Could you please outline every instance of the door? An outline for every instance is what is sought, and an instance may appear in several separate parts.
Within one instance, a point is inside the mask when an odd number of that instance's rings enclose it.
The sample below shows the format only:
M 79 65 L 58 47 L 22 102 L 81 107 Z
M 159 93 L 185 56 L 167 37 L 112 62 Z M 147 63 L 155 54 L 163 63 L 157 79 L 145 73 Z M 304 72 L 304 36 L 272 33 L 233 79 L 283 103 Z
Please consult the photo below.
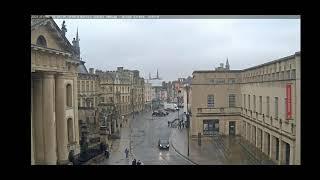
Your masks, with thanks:
M 286 165 L 289 165 L 290 161 L 290 145 L 288 143 L 284 143 L 286 144 L 285 154 L 286 152 L 285 161 Z
M 229 124 L 229 135 L 234 136 L 235 136 L 236 132 L 235 131 L 236 126 L 235 125 L 235 121 L 230 121 Z

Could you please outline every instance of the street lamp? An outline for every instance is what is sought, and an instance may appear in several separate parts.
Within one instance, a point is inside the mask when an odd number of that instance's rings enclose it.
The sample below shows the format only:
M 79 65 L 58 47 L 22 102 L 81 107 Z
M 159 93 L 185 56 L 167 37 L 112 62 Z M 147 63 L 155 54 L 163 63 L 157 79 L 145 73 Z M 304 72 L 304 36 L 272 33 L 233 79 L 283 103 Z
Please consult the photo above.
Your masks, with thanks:
M 181 92 L 181 90 L 178 90 L 178 94 L 177 99 L 178 103 L 177 107 L 178 105 L 178 118 L 180 122 L 179 115 L 179 103 L 180 97 L 179 96 Z
M 187 133 L 188 147 L 187 155 L 189 156 L 189 135 L 190 125 L 189 112 L 188 108 L 189 98 L 189 87 L 190 86 L 186 85 L 187 95 L 187 112 L 186 116 L 187 118 L 187 126 L 188 124 L 187 131 L 188 129 Z

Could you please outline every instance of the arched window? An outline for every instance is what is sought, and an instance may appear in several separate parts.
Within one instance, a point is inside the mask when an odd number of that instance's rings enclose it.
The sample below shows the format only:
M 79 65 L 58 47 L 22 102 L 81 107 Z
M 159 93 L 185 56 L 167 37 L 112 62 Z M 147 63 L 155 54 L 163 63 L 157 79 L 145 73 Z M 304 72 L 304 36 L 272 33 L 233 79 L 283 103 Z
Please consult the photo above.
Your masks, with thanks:
M 66 104 L 68 107 L 72 107 L 72 89 L 71 84 L 68 84 L 66 87 Z
M 71 118 L 70 117 L 67 121 L 68 136 L 68 143 L 72 143 L 73 141 L 73 122 Z
M 37 38 L 37 43 L 36 44 L 40 46 L 47 47 L 46 39 L 41 35 Z

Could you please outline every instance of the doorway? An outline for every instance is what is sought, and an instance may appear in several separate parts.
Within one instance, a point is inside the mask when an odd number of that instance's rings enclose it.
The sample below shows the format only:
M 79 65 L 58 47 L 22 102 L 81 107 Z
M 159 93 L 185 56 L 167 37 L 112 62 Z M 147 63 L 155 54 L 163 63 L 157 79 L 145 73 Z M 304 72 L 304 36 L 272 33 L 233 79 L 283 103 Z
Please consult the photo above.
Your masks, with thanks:
M 288 143 L 284 143 L 286 144 L 285 149 L 285 153 L 286 153 L 285 157 L 285 161 L 286 165 L 289 165 L 290 161 L 290 145 Z
M 235 121 L 230 121 L 229 124 L 229 135 L 234 136 L 235 136 L 236 132 L 235 133 L 236 130 Z

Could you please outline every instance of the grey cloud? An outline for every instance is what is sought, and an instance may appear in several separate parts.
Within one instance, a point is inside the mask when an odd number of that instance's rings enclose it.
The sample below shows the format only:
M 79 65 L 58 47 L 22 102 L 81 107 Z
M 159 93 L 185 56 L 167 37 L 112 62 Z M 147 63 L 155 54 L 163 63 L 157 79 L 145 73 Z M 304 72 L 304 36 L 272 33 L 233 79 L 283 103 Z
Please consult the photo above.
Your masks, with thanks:
M 297 51 L 300 51 L 300 20 L 278 20 L 274 19 L 270 20 L 258 19 L 251 20 L 213 19 L 200 20 L 194 19 L 181 19 L 123 20 L 83 20 L 67 19 L 66 22 L 68 30 L 67 34 L 67 38 L 71 41 L 75 35 L 77 26 L 79 27 L 81 54 L 86 63 L 86 67 L 92 67 L 104 70 L 114 70 L 118 66 L 123 66 L 127 69 L 138 69 L 146 79 L 150 72 L 155 76 L 157 67 L 160 74 L 166 81 L 176 79 L 181 76 L 186 76 L 191 75 L 194 70 L 207 70 L 219 66 L 219 63 L 225 63 L 227 56 L 232 69 L 241 69 L 246 68 L 292 54 Z M 60 27 L 63 20 L 59 19 L 55 21 Z

